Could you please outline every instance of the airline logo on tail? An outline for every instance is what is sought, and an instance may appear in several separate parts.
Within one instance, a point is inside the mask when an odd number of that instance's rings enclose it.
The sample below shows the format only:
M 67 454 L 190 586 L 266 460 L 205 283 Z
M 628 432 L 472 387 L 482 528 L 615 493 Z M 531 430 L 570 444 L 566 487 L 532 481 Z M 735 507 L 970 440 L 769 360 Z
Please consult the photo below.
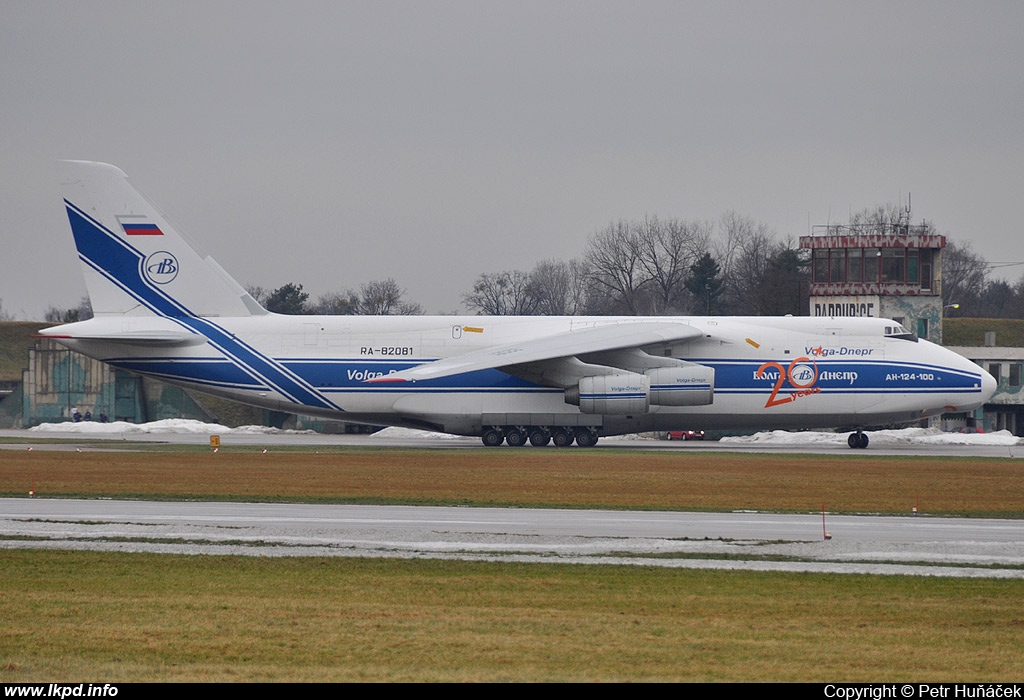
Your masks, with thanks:
M 146 275 L 150 280 L 157 284 L 166 284 L 172 281 L 177 276 L 179 268 L 178 262 L 174 255 L 166 251 L 159 251 L 148 256 L 146 259 L 144 267 Z

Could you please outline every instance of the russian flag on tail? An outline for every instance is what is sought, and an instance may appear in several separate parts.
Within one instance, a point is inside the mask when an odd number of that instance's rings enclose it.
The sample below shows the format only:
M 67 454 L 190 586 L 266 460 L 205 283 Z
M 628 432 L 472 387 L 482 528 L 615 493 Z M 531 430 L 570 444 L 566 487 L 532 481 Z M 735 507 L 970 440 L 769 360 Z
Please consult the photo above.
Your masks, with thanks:
M 131 236 L 160 236 L 164 234 L 157 225 L 152 223 L 139 223 L 121 222 L 122 227 L 126 235 Z

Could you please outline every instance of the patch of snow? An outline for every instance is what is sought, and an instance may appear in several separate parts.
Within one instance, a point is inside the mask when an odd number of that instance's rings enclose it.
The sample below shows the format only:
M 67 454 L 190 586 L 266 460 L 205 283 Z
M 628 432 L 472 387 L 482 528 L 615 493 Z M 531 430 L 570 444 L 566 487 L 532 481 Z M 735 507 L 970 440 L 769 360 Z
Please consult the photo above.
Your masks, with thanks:
M 1006 430 L 990 433 L 973 433 L 967 434 L 943 432 L 937 428 L 905 428 L 894 430 L 865 431 L 869 437 L 871 446 L 913 445 L 965 445 L 988 446 L 1012 446 L 1024 444 L 1024 440 L 1019 439 Z M 752 444 L 803 445 L 814 444 L 845 445 L 850 432 L 800 431 L 796 432 L 773 430 L 747 436 L 725 437 L 721 439 L 721 443 Z
M 176 434 L 281 434 L 310 433 L 314 431 L 294 431 L 254 425 L 231 428 L 219 424 L 187 419 L 166 419 L 142 424 L 137 424 L 121 421 L 103 423 L 93 421 L 46 423 L 30 428 L 31 432 L 88 435 L 169 433 Z
M 466 436 L 462 436 L 402 427 L 387 427 L 372 434 L 373 438 L 421 438 L 446 439 L 459 439 Z

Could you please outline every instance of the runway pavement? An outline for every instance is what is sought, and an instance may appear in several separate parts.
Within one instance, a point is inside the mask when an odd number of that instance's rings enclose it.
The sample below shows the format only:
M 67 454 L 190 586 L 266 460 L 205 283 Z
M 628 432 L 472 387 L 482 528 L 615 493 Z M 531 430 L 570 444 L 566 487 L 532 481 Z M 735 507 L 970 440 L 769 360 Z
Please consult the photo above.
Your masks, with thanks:
M 696 513 L 486 508 L 120 501 L 116 500 L 0 499 L 0 548 L 34 547 L 170 553 L 269 556 L 361 556 L 620 565 L 785 571 L 1016 578 L 1024 578 L 1024 522 L 1011 520 L 770 514 L 760 513 Z

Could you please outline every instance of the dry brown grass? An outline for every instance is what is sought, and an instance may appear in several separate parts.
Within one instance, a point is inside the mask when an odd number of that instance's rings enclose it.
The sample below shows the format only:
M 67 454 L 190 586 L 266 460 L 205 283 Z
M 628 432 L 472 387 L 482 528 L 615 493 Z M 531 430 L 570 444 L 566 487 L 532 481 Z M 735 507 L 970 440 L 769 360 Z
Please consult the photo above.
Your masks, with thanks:
M 1020 517 L 1024 512 L 1024 461 L 986 458 L 903 457 L 893 458 L 864 455 L 755 455 L 682 451 L 511 449 L 337 449 L 330 452 L 235 449 L 147 453 L 0 450 L 0 495 L 24 496 L 32 487 L 41 496 L 188 498 L 364 503 L 453 504 L 620 508 L 809 511 L 907 513 L 916 505 L 925 513 Z

